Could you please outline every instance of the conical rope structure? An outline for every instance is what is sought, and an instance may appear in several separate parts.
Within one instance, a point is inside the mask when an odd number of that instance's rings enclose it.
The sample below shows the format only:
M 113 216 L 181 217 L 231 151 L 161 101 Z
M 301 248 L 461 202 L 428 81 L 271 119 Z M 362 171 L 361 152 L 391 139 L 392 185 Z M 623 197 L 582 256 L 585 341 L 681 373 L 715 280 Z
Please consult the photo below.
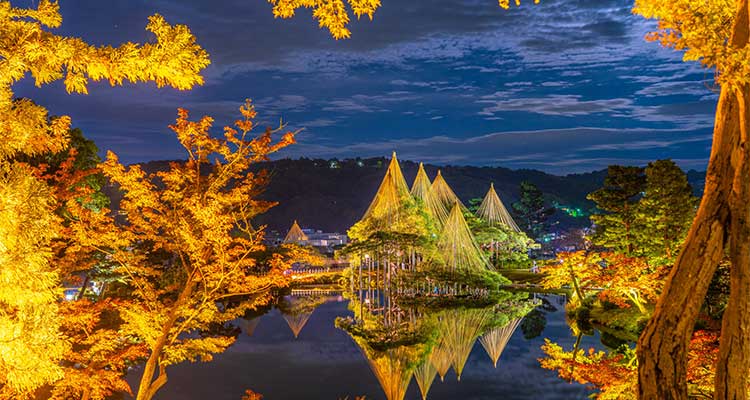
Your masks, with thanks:
M 480 342 L 491 359 L 495 367 L 497 367 L 497 363 L 511 337 L 522 321 L 522 318 L 518 318 L 511 321 L 506 325 L 502 327 L 497 327 L 484 334 L 480 339 Z
M 295 220 L 292 226 L 288 232 L 284 240 L 284 243 L 298 243 L 308 241 L 308 237 L 302 230 L 299 225 L 297 221 Z
M 426 203 L 427 201 L 427 197 L 429 194 L 431 186 L 431 182 L 424 169 L 423 163 L 420 162 L 418 172 L 412 185 L 410 193 L 414 198 L 419 199 Z
M 460 200 L 444 179 L 440 170 L 438 172 L 430 187 L 427 197 L 425 201 L 428 211 L 436 220 L 441 227 L 444 225 L 449 215 L 449 212 L 455 203 L 459 203 L 463 207 Z
M 283 317 L 294 335 L 295 339 L 298 338 L 301 331 L 304 327 L 308 321 L 312 314 L 313 313 L 305 313 L 296 315 L 288 314 L 284 314 Z
M 410 196 L 409 190 L 397 160 L 396 153 L 394 152 L 388 168 L 379 188 L 369 207 L 362 218 L 362 220 L 373 218 L 391 222 L 398 218 L 398 213 L 401 208 L 404 199 Z
M 437 375 L 437 369 L 431 361 L 429 356 L 418 366 L 414 372 L 415 379 L 419 387 L 421 395 L 423 400 L 426 400 L 431 386 L 434 380 Z
M 444 332 L 446 342 L 453 355 L 452 365 L 457 375 L 457 379 L 460 381 L 463 369 L 477 339 L 481 335 L 482 330 L 492 314 L 492 310 L 488 309 L 467 309 L 463 310 L 451 310 L 446 319 L 446 332 Z
M 478 216 L 492 225 L 503 224 L 516 232 L 520 232 L 520 230 L 494 189 L 494 184 L 491 184 L 489 189 L 480 206 L 477 211 L 477 216 Z
M 444 338 L 441 338 L 435 346 L 430 356 L 430 362 L 433 366 L 440 377 L 442 382 L 444 379 L 451 366 L 453 359 L 453 355 L 448 347 L 448 345 Z
M 446 267 L 452 271 L 459 270 L 466 270 L 473 271 L 489 269 L 489 265 L 476 242 L 474 237 L 464 217 L 460 204 L 455 202 L 448 218 L 445 223 L 438 241 L 438 248 L 443 258 Z

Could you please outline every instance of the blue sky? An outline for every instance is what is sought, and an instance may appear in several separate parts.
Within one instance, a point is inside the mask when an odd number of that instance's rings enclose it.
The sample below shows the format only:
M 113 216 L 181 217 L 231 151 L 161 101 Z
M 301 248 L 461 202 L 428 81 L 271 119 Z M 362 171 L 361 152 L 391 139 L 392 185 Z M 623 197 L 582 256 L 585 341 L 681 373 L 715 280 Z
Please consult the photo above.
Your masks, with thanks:
M 333 158 L 387 156 L 395 149 L 401 158 L 440 164 L 468 164 L 540 169 L 555 174 L 590 171 L 615 163 L 640 165 L 659 158 L 672 158 L 685 168 L 704 170 L 709 153 L 717 90 L 713 85 L 712 74 L 695 63 L 682 63 L 680 54 L 644 41 L 643 37 L 655 24 L 631 13 L 632 0 L 542 0 L 539 5 L 525 4 L 519 9 L 502 10 L 494 0 L 384 0 L 373 21 L 365 19 L 351 23 L 352 39 L 336 42 L 304 10 L 291 20 L 273 19 L 270 4 L 263 0 L 60 0 L 64 26 L 58 32 L 75 35 L 97 44 L 118 44 L 126 40 L 143 41 L 150 39 L 144 29 L 148 15 L 159 12 L 171 23 L 188 24 L 213 61 L 205 71 L 206 85 L 184 92 L 141 84 L 115 88 L 95 83 L 88 96 L 66 95 L 60 83 L 37 89 L 28 78 L 15 87 L 17 95 L 30 97 L 56 114 L 65 114 L 104 150 L 113 150 L 126 162 L 183 158 L 183 152 L 167 125 L 174 121 L 177 107 L 187 107 L 195 118 L 207 114 L 217 118 L 217 128 L 237 118 L 237 108 L 245 98 L 253 98 L 263 125 L 277 125 L 282 118 L 290 129 L 305 128 L 298 136 L 299 143 L 285 150 L 280 156 Z M 22 7 L 31 1 L 11 1 Z

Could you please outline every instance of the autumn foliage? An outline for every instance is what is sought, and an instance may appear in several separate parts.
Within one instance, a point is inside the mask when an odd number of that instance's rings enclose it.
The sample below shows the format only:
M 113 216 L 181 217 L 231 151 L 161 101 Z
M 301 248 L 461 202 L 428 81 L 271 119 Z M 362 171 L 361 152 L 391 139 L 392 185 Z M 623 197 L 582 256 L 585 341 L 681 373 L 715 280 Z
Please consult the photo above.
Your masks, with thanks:
M 73 356 L 81 321 L 69 325 L 58 301 L 62 296 L 62 281 L 77 278 L 69 275 L 71 265 L 56 262 L 61 253 L 70 255 L 81 250 L 69 233 L 71 219 L 62 210 L 73 204 L 66 193 L 76 185 L 56 186 L 48 181 L 62 178 L 44 177 L 39 169 L 18 161 L 18 157 L 60 152 L 67 149 L 70 118 L 66 116 L 51 118 L 44 107 L 24 98 L 15 98 L 12 86 L 28 75 L 39 86 L 62 80 L 68 92 L 86 93 L 89 81 L 107 80 L 111 84 L 152 81 L 158 85 L 186 89 L 203 82 L 200 72 L 209 64 L 207 53 L 198 45 L 187 27 L 169 24 L 157 14 L 149 19 L 147 29 L 155 35 L 155 41 L 145 44 L 126 43 L 120 46 L 91 46 L 80 39 L 56 34 L 53 30 L 61 26 L 62 19 L 57 2 L 40 0 L 35 8 L 16 8 L 7 1 L 0 1 L 0 129 L 0 308 L 0 397 L 19 399 L 31 396 L 38 389 L 68 375 L 67 358 Z M 91 323 L 97 317 L 74 315 Z
M 327 29 L 336 40 L 341 39 L 347 39 L 351 37 L 351 32 L 347 27 L 350 21 L 350 10 L 358 19 L 366 15 L 371 21 L 375 12 L 381 5 L 381 0 L 268 0 L 273 6 L 273 11 L 274 17 L 281 18 L 289 18 L 294 17 L 296 11 L 301 8 L 307 8 L 312 9 L 313 16 L 318 22 L 320 27 Z M 511 0 L 498 0 L 499 6 L 505 9 L 509 8 L 511 4 Z M 521 0 L 514 0 L 516 6 L 521 6 Z M 534 0 L 534 3 L 539 3 L 540 0 Z M 393 5 L 398 6 L 395 1 Z
M 558 344 L 546 340 L 542 348 L 546 356 L 539 360 L 543 368 L 556 371 L 562 379 L 587 385 L 593 389 L 598 389 L 594 397 L 601 400 L 618 400 L 637 399 L 637 361 L 634 349 L 624 346 L 616 350 L 607 352 L 603 351 L 575 349 L 567 352 Z M 694 333 L 689 347 L 688 362 L 688 375 L 687 379 L 690 396 L 697 398 L 712 398 L 716 362 L 719 350 L 719 339 L 717 333 L 701 330 Z
M 184 361 L 210 361 L 214 353 L 221 352 L 234 341 L 234 336 L 223 334 L 225 324 L 269 300 L 271 288 L 286 286 L 287 278 L 281 273 L 292 261 L 280 255 L 273 256 L 266 265 L 259 265 L 253 255 L 263 249 L 263 230 L 253 226 L 252 219 L 275 204 L 257 199 L 268 179 L 266 172 L 248 173 L 250 165 L 267 159 L 268 155 L 294 142 L 294 133 L 286 133 L 275 143 L 272 137 L 275 131 L 268 129 L 257 137 L 251 133 L 256 112 L 249 101 L 239 109 L 243 117 L 235 122 L 235 127 L 225 127 L 222 139 L 210 136 L 213 119 L 206 116 L 197 121 L 189 121 L 187 110 L 180 110 L 176 123 L 171 127 L 188 154 L 188 161 L 171 163 L 170 170 L 148 174 L 138 166 L 124 167 L 111 152 L 102 166 L 103 173 L 124 192 L 119 208 L 128 220 L 99 239 L 107 247 L 100 247 L 116 264 L 115 271 L 123 276 L 132 299 L 129 307 L 121 312 L 124 323 L 120 332 L 143 339 L 148 355 L 137 396 L 138 400 L 149 400 L 167 381 L 167 366 Z

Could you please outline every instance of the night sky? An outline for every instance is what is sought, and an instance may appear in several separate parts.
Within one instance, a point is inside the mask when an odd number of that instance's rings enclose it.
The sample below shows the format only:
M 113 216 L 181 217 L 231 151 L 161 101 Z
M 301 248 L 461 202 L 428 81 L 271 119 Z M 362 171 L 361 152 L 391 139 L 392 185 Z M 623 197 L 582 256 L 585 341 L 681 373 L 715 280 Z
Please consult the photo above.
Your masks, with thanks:
M 92 85 L 89 95 L 66 95 L 61 82 L 37 90 L 29 78 L 15 85 L 16 94 L 34 99 L 55 114 L 65 114 L 104 150 L 114 150 L 125 163 L 184 158 L 184 153 L 167 125 L 174 121 L 177 107 L 188 108 L 195 119 L 204 114 L 216 116 L 218 129 L 238 116 L 237 108 L 246 97 L 254 99 L 262 125 L 277 125 L 281 117 L 292 129 L 303 128 L 298 144 L 283 151 L 280 156 L 333 158 L 387 156 L 395 149 L 401 158 L 440 164 L 467 164 L 539 169 L 556 174 L 589 171 L 615 163 L 641 165 L 658 158 L 672 158 L 684 168 L 704 169 L 707 163 L 717 92 L 710 73 L 695 63 L 682 63 L 680 54 L 642 39 L 655 23 L 629 13 L 633 0 L 546 0 L 505 11 L 493 0 L 384 0 L 372 23 L 367 18 L 351 23 L 352 39 L 336 41 L 311 18 L 310 12 L 302 11 L 292 20 L 275 19 L 266 0 L 60 0 L 64 26 L 56 32 L 79 36 L 92 43 L 116 45 L 128 40 L 143 42 L 152 38 L 144 29 L 149 15 L 160 12 L 169 22 L 187 24 L 210 55 L 213 64 L 204 71 L 206 85 L 182 92 L 145 83 L 111 89 L 106 83 Z M 33 1 L 11 1 L 12 5 L 26 6 Z

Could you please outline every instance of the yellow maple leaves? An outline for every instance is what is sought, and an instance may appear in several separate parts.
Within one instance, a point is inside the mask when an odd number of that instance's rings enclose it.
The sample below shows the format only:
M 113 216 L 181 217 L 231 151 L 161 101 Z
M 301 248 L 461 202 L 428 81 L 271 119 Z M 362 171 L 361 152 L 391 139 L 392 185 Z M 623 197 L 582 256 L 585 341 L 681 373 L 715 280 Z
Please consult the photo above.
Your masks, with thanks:
M 280 18 L 290 18 L 295 15 L 295 11 L 299 8 L 311 8 L 313 11 L 313 16 L 319 23 L 319 27 L 328 29 L 332 36 L 336 39 L 345 39 L 350 37 L 351 33 L 347 26 L 350 21 L 347 5 L 358 18 L 366 14 L 372 20 L 375 11 L 380 7 L 380 0 L 348 0 L 345 4 L 344 0 L 268 0 L 273 6 L 273 12 L 275 17 Z
M 281 273 L 302 255 L 298 252 L 274 255 L 261 265 L 257 255 L 264 251 L 262 230 L 254 228 L 250 220 L 275 204 L 257 199 L 268 178 L 265 172 L 249 172 L 251 165 L 268 159 L 268 155 L 294 142 L 294 132 L 287 132 L 275 141 L 277 130 L 269 129 L 257 136 L 251 133 L 256 112 L 248 100 L 240 109 L 242 117 L 231 127 L 224 127 L 224 137 L 211 136 L 213 120 L 210 116 L 190 121 L 188 110 L 180 109 L 175 123 L 170 126 L 189 155 L 187 161 L 171 163 L 168 170 L 147 172 L 138 166 L 124 167 L 111 151 L 102 167 L 103 173 L 124 192 L 119 208 L 127 217 L 127 224 L 112 227 L 99 240 L 106 245 L 108 256 L 117 263 L 116 272 L 124 276 L 133 297 L 131 307 L 120 314 L 125 321 L 122 332 L 143 339 L 147 346 L 148 358 L 137 396 L 139 400 L 149 400 L 166 381 L 166 367 L 187 360 L 207 361 L 233 343 L 234 336 L 210 332 L 269 300 L 271 288 L 288 285 L 288 278 Z
M 204 82 L 200 72 L 210 63 L 207 52 L 198 45 L 189 29 L 183 25 L 170 25 L 159 15 L 150 16 L 146 27 L 156 38 L 155 42 L 139 45 L 130 41 L 117 47 L 107 46 L 98 47 L 89 45 L 81 39 L 54 34 L 48 29 L 59 27 L 62 21 L 58 3 L 47 0 L 41 0 L 36 9 L 21 9 L 12 7 L 8 1 L 0 1 L 0 57 L 5 61 L 0 64 L 0 124 L 3 128 L 4 139 L 0 144 L 0 158 L 5 158 L 17 153 L 38 154 L 47 151 L 57 152 L 65 146 L 65 134 L 71 121 L 66 117 L 49 120 L 46 110 L 27 99 L 13 99 L 12 85 L 29 74 L 38 87 L 61 79 L 69 93 L 88 93 L 88 82 L 106 80 L 113 85 L 121 85 L 125 82 L 139 82 L 154 81 L 159 87 L 170 86 L 184 91 Z
M 69 278 L 73 263 L 62 259 L 58 254 L 83 254 L 84 241 L 89 240 L 80 226 L 63 224 L 55 211 L 67 205 L 72 211 L 81 211 L 75 199 L 69 196 L 71 187 L 53 188 L 40 173 L 19 162 L 18 157 L 60 152 L 68 146 L 69 116 L 51 118 L 46 109 L 29 99 L 15 98 L 12 86 L 28 75 L 39 86 L 62 80 L 68 93 L 87 93 L 89 81 L 107 80 L 111 84 L 152 81 L 158 85 L 186 89 L 204 83 L 200 73 L 209 63 L 207 53 L 198 45 L 187 26 L 169 25 L 160 15 L 151 16 L 146 28 L 155 35 L 155 40 L 142 45 L 128 42 L 120 46 L 92 46 L 80 39 L 56 34 L 51 30 L 62 25 L 58 2 L 39 0 L 35 8 L 16 8 L 7 1 L 0 1 L 0 157 L 0 300 L 0 398 L 20 399 L 31 396 L 36 389 L 65 377 L 80 384 L 90 368 L 62 368 L 79 362 L 72 359 L 84 353 L 70 351 L 70 342 L 78 343 L 73 332 L 62 328 L 72 314 L 60 314 L 58 301 L 62 296 L 61 280 Z M 100 376 L 98 381 L 122 388 L 123 382 Z M 102 386 L 101 390 L 88 393 L 89 398 L 102 398 L 108 389 Z M 79 223 L 96 222 L 95 216 L 81 213 Z M 76 268 L 81 268 L 88 260 L 78 259 Z M 59 393 L 70 393 L 66 388 Z
M 703 1 L 687 0 L 636 0 L 633 12 L 646 18 L 658 20 L 658 29 L 646 36 L 648 40 L 657 41 L 665 47 L 684 51 L 684 61 L 699 61 L 707 68 L 717 67 L 719 83 L 743 84 L 749 82 L 750 70 L 750 50 L 748 46 L 738 47 L 733 45 L 731 35 L 737 13 L 736 6 L 737 2 L 733 0 L 707 0 Z
M 510 7 L 510 0 L 498 0 L 500 8 L 509 9 Z M 515 5 L 517 6 L 521 6 L 521 0 L 515 0 Z M 537 4 L 541 1 L 539 0 L 534 0 L 534 3 Z
M 302 8 L 309 8 L 313 10 L 313 16 L 318 22 L 320 27 L 327 29 L 336 40 L 343 39 L 347 39 L 351 37 L 351 32 L 347 27 L 350 21 L 349 13 L 347 7 L 352 11 L 357 18 L 367 15 L 372 21 L 375 11 L 382 5 L 380 0 L 328 0 L 268 0 L 273 6 L 273 13 L 276 18 L 290 18 L 294 16 L 297 9 Z M 505 9 L 510 9 L 510 0 L 498 0 L 499 6 Z M 521 0 L 514 0 L 517 7 L 521 5 Z M 534 4 L 538 4 L 541 0 L 534 0 Z

